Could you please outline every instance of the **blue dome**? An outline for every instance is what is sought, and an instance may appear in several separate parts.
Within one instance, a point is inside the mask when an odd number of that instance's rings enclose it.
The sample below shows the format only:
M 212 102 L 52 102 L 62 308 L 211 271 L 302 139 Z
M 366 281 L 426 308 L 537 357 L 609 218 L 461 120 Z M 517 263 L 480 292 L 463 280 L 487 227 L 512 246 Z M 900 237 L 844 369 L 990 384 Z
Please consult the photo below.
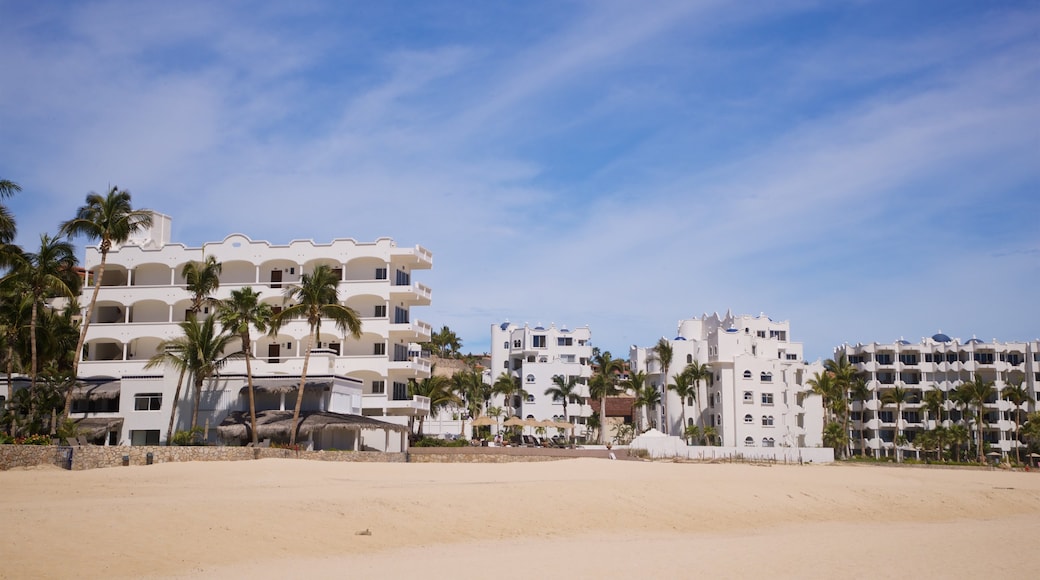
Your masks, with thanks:
M 509 326 L 510 323 L 508 322 L 504 322 L 500 325 L 500 329 L 502 330 L 506 330 Z
M 973 338 L 967 341 L 967 343 L 974 344 L 979 344 L 983 342 L 982 340 L 974 337 Z
M 728 333 L 737 333 L 738 331 L 738 329 L 734 328 L 730 328 L 726 329 L 727 334 Z
M 683 341 L 687 340 L 685 338 L 681 336 L 678 336 L 673 339 L 673 340 L 678 341 Z
M 538 331 L 542 331 L 546 329 L 542 326 L 536 326 L 534 330 Z
M 900 340 L 896 342 L 901 345 L 907 345 L 911 344 L 910 342 L 903 339 L 900 339 Z
M 950 342 L 953 340 L 947 335 L 942 333 L 938 333 L 932 336 L 932 340 L 945 343 Z

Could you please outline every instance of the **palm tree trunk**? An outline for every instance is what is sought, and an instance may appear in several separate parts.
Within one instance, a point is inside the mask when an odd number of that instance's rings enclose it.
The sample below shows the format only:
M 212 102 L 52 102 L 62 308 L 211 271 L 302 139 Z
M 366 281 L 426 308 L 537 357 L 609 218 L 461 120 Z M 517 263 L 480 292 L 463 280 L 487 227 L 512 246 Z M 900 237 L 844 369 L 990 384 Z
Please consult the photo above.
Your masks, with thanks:
M 300 383 L 292 421 L 290 436 L 290 446 L 296 445 L 297 425 L 298 427 L 300 413 L 304 396 L 304 390 L 311 349 L 314 343 L 316 331 L 308 335 L 308 341 L 302 370 Z
M 38 367 L 37 353 L 36 334 L 37 312 L 38 310 L 36 298 L 34 296 L 31 312 L 30 330 L 31 352 L 31 365 L 30 390 L 29 413 L 30 417 L 34 416 L 34 411 L 36 395 L 36 387 Z
M 171 445 L 178 406 L 184 377 L 186 369 L 182 368 L 180 371 L 174 396 L 172 403 L 170 419 L 167 433 L 166 442 L 167 446 Z
M 983 432 L 982 425 L 983 409 L 982 402 L 980 402 L 978 407 L 977 422 L 977 455 L 979 464 L 984 462 L 983 443 Z
M 73 354 L 73 362 L 72 377 L 74 381 L 78 380 L 79 367 L 85 342 L 85 339 L 92 315 L 95 306 L 106 265 L 107 257 L 107 250 L 101 252 L 101 259 L 95 281 L 92 297 L 85 315 L 82 319 L 80 333 L 76 348 Z M 63 421 L 68 419 L 71 408 L 71 398 L 67 398 L 63 411 L 62 417 Z
M 606 433 L 607 429 L 606 412 L 606 395 L 604 394 L 601 398 L 600 428 L 600 435 L 599 433 L 600 444 L 606 444 Z
M 200 404 L 201 395 L 204 378 L 202 377 L 193 376 L 194 393 L 195 395 L 193 405 L 191 428 L 193 430 L 197 427 L 198 421 L 198 415 Z
M 899 441 L 901 433 L 900 423 L 901 421 L 901 405 L 897 405 L 897 411 L 895 419 L 896 423 L 896 427 L 893 448 L 897 463 L 901 463 L 902 457 L 899 447 Z
M 251 437 L 254 447 L 258 445 L 257 425 L 254 388 L 253 379 L 251 369 L 251 361 L 249 340 L 247 335 L 243 337 L 243 350 L 245 357 L 247 376 L 249 407 L 251 426 Z

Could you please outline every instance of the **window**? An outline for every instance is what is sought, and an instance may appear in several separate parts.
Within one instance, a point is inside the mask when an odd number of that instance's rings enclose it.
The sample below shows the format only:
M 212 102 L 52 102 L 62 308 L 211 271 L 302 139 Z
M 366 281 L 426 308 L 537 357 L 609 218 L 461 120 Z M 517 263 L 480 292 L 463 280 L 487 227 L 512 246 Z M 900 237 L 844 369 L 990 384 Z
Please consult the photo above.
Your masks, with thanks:
M 748 436 L 749 437 L 746 437 L 744 441 L 744 445 L 747 447 L 753 447 L 754 445 L 754 441 L 752 437 Z
M 786 341 L 786 331 L 770 330 L 769 332 L 770 338 L 774 338 L 780 341 Z
M 786 360 L 796 361 L 798 358 L 796 354 L 786 354 Z
M 765 447 L 774 447 L 775 445 L 775 441 L 773 438 L 769 437 L 770 438 L 763 438 L 762 441 L 762 446 Z
M 526 376 L 526 382 L 529 383 L 534 383 L 535 381 L 535 376 L 532 374 L 530 374 Z
M 160 430 L 130 430 L 131 445 L 136 446 L 155 446 L 159 445 Z
M 772 416 L 762 416 L 762 426 L 769 426 L 769 427 L 773 426 L 774 422 L 774 417 Z
M 546 348 L 546 335 L 534 335 L 532 338 L 534 348 Z
M 409 323 L 409 311 L 405 308 L 399 307 L 395 307 L 394 324 L 405 324 Z
M 388 271 L 385 267 L 380 268 L 375 268 L 375 280 L 386 280 Z
M 760 373 L 760 381 L 763 382 L 771 382 L 772 380 L 772 374 L 767 372 L 764 372 Z
M 774 397 L 773 393 L 761 393 L 761 401 L 763 405 L 774 405 Z
M 566 355 L 561 355 L 560 358 L 561 362 L 566 363 L 575 363 L 577 359 L 575 355 L 571 354 L 564 354 Z
M 135 411 L 156 411 L 160 410 L 162 401 L 162 393 L 140 393 L 135 395 Z
M 557 346 L 572 346 L 574 340 L 570 337 L 558 337 L 557 342 Z
M 373 355 L 377 355 L 381 356 L 386 354 L 386 343 L 381 342 L 373 344 Z
M 753 403 L 753 392 L 751 391 L 744 391 L 743 394 L 743 399 L 744 403 Z
M 530 403 L 534 403 L 535 402 L 535 398 L 533 394 L 528 394 L 526 398 L 526 402 Z
M 397 381 L 393 381 L 393 387 L 392 400 L 398 401 L 403 400 L 409 400 L 408 392 L 407 383 Z
M 918 355 L 915 353 L 904 353 L 899 355 L 899 363 L 906 365 L 918 365 Z
M 373 316 L 377 318 L 385 318 L 387 315 L 387 307 L 384 303 L 383 305 L 376 305 L 374 308 L 374 312 Z
M 893 364 L 893 359 L 892 354 L 888 353 L 880 353 L 876 355 L 877 363 L 881 365 L 889 365 Z
M 695 403 L 695 401 L 693 397 L 688 397 L 686 405 L 688 406 L 693 406 Z
M 693 362 L 693 358 L 692 354 L 688 354 L 687 357 L 687 364 L 692 364 Z
M 756 331 L 756 336 L 759 338 L 765 338 L 766 334 L 765 331 L 759 330 L 760 331 Z
M 746 379 L 750 379 L 752 378 L 752 374 L 750 370 L 745 370 L 743 374 L 743 378 Z
M 521 341 L 519 340 L 514 340 L 513 343 L 513 348 L 521 348 Z
M 400 286 L 410 286 L 410 275 L 408 272 L 400 270 L 396 270 L 395 285 Z
M 372 394 L 385 394 L 385 381 L 381 380 L 375 380 L 371 382 L 372 390 Z
M 745 424 L 753 424 L 753 417 L 751 414 L 747 414 L 744 416 L 744 420 Z
M 509 366 L 509 364 L 508 360 L 503 362 L 503 368 L 504 368 L 508 370 Z

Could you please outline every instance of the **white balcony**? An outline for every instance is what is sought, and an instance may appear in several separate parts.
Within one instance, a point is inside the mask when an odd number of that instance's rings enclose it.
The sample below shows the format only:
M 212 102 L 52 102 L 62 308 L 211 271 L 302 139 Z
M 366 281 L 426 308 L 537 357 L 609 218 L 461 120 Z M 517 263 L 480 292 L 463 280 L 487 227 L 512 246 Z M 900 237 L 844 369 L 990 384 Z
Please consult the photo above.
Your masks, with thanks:
M 383 393 L 379 394 L 365 394 L 362 401 L 363 415 L 388 415 L 411 416 L 428 415 L 430 411 L 430 398 L 423 396 L 415 396 L 409 399 L 394 400 L 390 395 Z

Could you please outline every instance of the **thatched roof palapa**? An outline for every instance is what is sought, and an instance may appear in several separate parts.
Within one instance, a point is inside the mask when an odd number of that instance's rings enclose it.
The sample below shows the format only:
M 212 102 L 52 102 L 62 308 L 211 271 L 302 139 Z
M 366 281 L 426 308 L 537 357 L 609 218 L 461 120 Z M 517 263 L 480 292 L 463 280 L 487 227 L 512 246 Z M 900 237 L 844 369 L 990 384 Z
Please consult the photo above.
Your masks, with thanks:
M 123 422 L 123 417 L 92 417 L 75 420 L 75 423 L 78 433 L 92 439 L 96 439 L 105 436 L 108 432 L 121 430 Z
M 70 396 L 74 399 L 98 400 L 107 399 L 115 399 L 119 397 L 121 388 L 121 383 L 117 380 L 101 383 L 89 383 L 75 386 L 70 392 Z
M 365 416 L 316 411 L 303 411 L 300 415 L 298 430 L 298 437 L 310 437 L 314 431 L 321 431 L 327 429 L 341 429 L 359 431 L 366 429 L 374 429 L 404 433 L 408 431 L 407 427 L 381 421 Z M 257 435 L 261 438 L 288 438 L 292 425 L 293 411 L 262 411 L 257 413 Z M 250 417 L 248 412 L 233 411 L 218 425 L 218 431 L 224 440 L 245 440 L 250 438 L 249 433 Z
M 259 394 L 285 394 L 298 391 L 299 381 L 288 378 L 275 381 L 254 381 L 254 391 Z M 332 387 L 332 381 L 306 381 L 304 388 L 304 392 L 313 391 L 317 391 L 322 392 Z M 239 394 L 248 394 L 248 385 L 241 387 Z

